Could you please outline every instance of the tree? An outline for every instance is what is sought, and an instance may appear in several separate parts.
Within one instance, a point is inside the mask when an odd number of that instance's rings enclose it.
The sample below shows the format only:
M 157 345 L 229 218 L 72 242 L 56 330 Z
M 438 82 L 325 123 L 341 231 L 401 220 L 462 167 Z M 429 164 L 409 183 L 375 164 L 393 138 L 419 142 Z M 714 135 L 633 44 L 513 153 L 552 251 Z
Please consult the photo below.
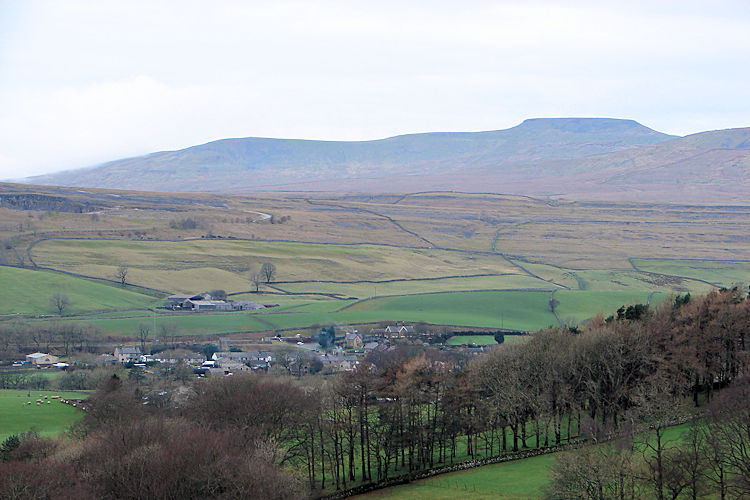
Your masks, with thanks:
M 56 309 L 61 317 L 70 304 L 69 296 L 60 292 L 55 292 L 52 296 L 50 300 L 51 305 Z
M 263 282 L 263 279 L 260 273 L 254 273 L 250 275 L 250 280 L 255 289 L 255 292 L 258 293 L 259 291 L 260 286 Z
M 274 278 L 276 274 L 276 269 L 274 264 L 268 262 L 264 262 L 261 267 L 260 272 L 262 277 L 266 283 L 270 283 Z
M 215 344 L 210 343 L 202 346 L 201 351 L 202 354 L 209 360 L 211 359 L 214 353 L 219 351 L 219 347 Z
M 335 344 L 335 329 L 333 325 L 329 326 L 329 327 L 321 329 L 318 335 L 318 342 L 321 346 L 324 349 Z
M 116 277 L 120 282 L 121 286 L 125 287 L 128 273 L 128 267 L 124 265 L 120 265 L 117 270 L 116 273 Z
M 504 335 L 502 332 L 498 332 L 494 334 L 494 339 L 498 344 L 502 344 L 504 341 Z
M 147 322 L 140 322 L 138 325 L 138 330 L 137 334 L 139 339 L 141 343 L 141 350 L 145 355 L 145 343 L 150 333 L 151 329 L 151 325 Z
M 165 346 L 171 342 L 173 348 L 175 348 L 176 342 L 177 330 L 177 326 L 173 323 L 163 322 L 159 324 L 159 333 Z
M 209 294 L 213 300 L 226 300 L 227 296 L 227 294 L 225 290 L 219 289 L 215 289 L 217 290 L 210 290 Z

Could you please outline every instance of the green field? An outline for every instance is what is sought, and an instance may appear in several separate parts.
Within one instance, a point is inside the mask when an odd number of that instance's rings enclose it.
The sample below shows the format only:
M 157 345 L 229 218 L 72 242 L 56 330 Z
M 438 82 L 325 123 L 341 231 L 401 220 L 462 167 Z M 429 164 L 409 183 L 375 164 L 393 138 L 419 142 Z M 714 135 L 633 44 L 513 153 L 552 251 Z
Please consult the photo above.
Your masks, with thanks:
M 559 290 L 554 293 L 554 298 L 559 301 L 556 311 L 561 321 L 567 324 L 575 324 L 601 313 L 606 317 L 614 313 L 620 306 L 641 303 L 654 305 L 668 296 L 667 293 L 643 291 L 617 291 L 591 290 Z
M 548 307 L 549 293 L 541 292 L 485 291 L 487 292 L 465 292 L 441 293 L 379 298 L 358 302 L 342 311 L 375 320 L 400 318 L 405 321 L 425 321 L 436 324 L 516 329 L 527 331 L 540 329 L 558 323 Z
M 643 271 L 627 270 L 604 270 L 596 269 L 574 270 L 538 263 L 515 261 L 530 272 L 535 274 L 544 280 L 562 285 L 574 290 L 631 291 L 656 291 L 680 293 L 688 292 L 695 293 L 705 293 L 715 288 L 709 284 L 702 282 L 698 276 L 683 275 L 672 275 L 671 269 L 657 270 L 643 269 L 639 263 L 638 268 Z M 644 259 L 633 259 L 640 262 Z
M 730 287 L 738 283 L 750 284 L 750 262 L 744 261 L 726 261 L 666 259 L 632 259 L 633 265 L 642 271 L 688 277 L 693 279 L 700 280 L 719 286 Z
M 536 457 L 485 466 L 460 472 L 444 474 L 431 478 L 354 497 L 360 499 L 418 499 L 453 500 L 467 498 L 479 500 L 502 499 L 507 500 L 541 498 L 549 481 L 550 469 L 555 464 L 555 453 Z
M 252 312 L 222 313 L 158 313 L 156 317 L 157 331 L 159 324 L 168 323 L 176 326 L 178 335 L 204 335 L 275 330 L 304 329 L 313 325 L 371 323 L 390 321 L 425 322 L 431 324 L 533 331 L 558 323 L 549 306 L 550 292 L 522 291 L 459 291 L 374 298 L 358 301 L 296 299 L 278 307 Z M 556 309 L 562 322 L 574 324 L 599 313 L 609 315 L 622 305 L 649 302 L 654 303 L 668 296 L 664 293 L 641 291 L 556 290 L 554 298 L 560 302 Z M 91 323 L 111 335 L 134 336 L 140 322 L 154 323 L 154 314 L 133 312 L 122 318 L 111 315 L 94 316 L 84 319 L 70 317 L 70 321 Z M 516 339 L 505 338 L 510 343 Z
M 452 346 L 468 344 L 483 345 L 493 345 L 497 343 L 492 335 L 457 335 L 449 338 L 445 343 L 446 345 L 450 345 Z
M 0 440 L 5 440 L 9 435 L 28 431 L 32 428 L 41 435 L 55 435 L 64 431 L 82 416 L 82 411 L 54 399 L 49 405 L 45 402 L 37 406 L 35 402 L 45 396 L 59 395 L 68 398 L 82 399 L 87 396 L 82 393 L 16 390 L 2 389 L 0 393 Z M 32 405 L 24 405 L 27 401 L 32 401 Z M 29 392 L 31 397 L 26 397 Z
M 446 345 L 456 346 L 457 345 L 471 344 L 480 345 L 495 345 L 496 343 L 493 335 L 456 335 L 451 337 L 446 341 Z M 512 344 L 523 343 L 529 340 L 532 337 L 525 335 L 505 335 L 503 344 L 511 345 Z
M 110 309 L 145 308 L 162 302 L 153 297 L 115 286 L 44 270 L 32 270 L 12 267 L 0 266 L 0 281 L 3 285 L 2 295 L 3 299 L 0 303 L 0 314 L 57 314 L 58 310 L 51 305 L 50 298 L 56 291 L 68 296 L 70 304 L 63 314 L 73 314 Z

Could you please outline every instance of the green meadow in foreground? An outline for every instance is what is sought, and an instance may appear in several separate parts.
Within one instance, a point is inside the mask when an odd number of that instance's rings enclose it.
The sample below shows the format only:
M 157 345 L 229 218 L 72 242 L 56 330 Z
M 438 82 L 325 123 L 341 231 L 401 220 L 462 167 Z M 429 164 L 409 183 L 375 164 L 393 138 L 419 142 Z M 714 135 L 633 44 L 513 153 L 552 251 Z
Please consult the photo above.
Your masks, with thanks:
M 85 393 L 2 389 L 0 393 L 0 441 L 6 439 L 9 435 L 25 432 L 33 429 L 41 435 L 49 436 L 61 433 L 82 417 L 83 413 L 79 410 L 67 404 L 62 403 L 57 399 L 44 399 L 53 396 L 61 396 L 67 398 L 82 399 L 86 397 Z M 45 401 L 37 406 L 36 401 L 39 399 Z M 31 400 L 31 404 L 24 404 Z
M 481 500 L 500 499 L 504 500 L 541 498 L 549 481 L 550 471 L 555 462 L 555 453 L 536 457 L 485 466 L 458 472 L 445 474 L 403 485 L 375 491 L 371 493 L 355 497 L 362 500 L 369 499 L 452 500 L 467 498 Z
M 354 497 L 361 500 L 373 500 L 377 499 L 388 500 L 402 499 L 415 500 L 454 500 L 458 499 L 485 500 L 538 499 L 544 497 L 545 491 L 549 486 L 556 460 L 576 451 L 554 453 L 496 464 L 483 466 L 458 472 L 443 474 L 403 485 L 382 489 Z M 687 423 L 666 429 L 663 436 L 663 443 L 670 446 L 682 439 L 682 435 L 688 428 Z M 652 431 L 648 436 L 652 443 L 654 439 Z

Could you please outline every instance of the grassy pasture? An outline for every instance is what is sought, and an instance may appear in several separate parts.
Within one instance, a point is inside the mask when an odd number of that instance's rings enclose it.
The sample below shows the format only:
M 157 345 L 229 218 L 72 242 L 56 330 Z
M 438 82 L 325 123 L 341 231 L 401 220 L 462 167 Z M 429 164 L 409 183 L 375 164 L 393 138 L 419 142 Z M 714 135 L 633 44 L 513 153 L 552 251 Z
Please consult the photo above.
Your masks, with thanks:
M 452 345 L 452 346 L 465 344 L 486 345 L 494 345 L 496 342 L 493 335 L 457 335 L 452 337 L 451 337 L 446 341 L 446 345 Z M 525 335 L 505 335 L 503 345 L 510 345 L 524 343 L 532 337 Z
M 375 491 L 368 494 L 353 497 L 361 500 L 380 499 L 386 500 L 406 498 L 416 500 L 426 499 L 451 500 L 467 498 L 479 500 L 501 499 L 506 500 L 541 498 L 549 480 L 550 470 L 555 464 L 555 453 L 536 457 L 485 466 L 458 472 L 445 474 L 399 486 Z
M 706 293 L 714 287 L 691 276 L 682 277 L 668 273 L 646 272 L 631 270 L 609 270 L 593 269 L 577 270 L 567 269 L 545 264 L 516 261 L 521 266 L 545 280 L 566 286 L 573 290 L 638 291 L 658 291 L 680 293 L 688 292 L 695 293 Z M 747 270 L 750 274 L 750 265 Z
M 55 435 L 65 430 L 83 415 L 81 411 L 69 405 L 54 400 L 49 404 L 43 403 L 37 407 L 36 402 L 40 394 L 48 396 L 58 395 L 68 398 L 82 399 L 87 396 L 82 393 L 43 391 L 34 391 L 2 389 L 0 393 L 0 441 L 6 439 L 9 435 L 28 431 L 33 428 L 41 435 Z M 31 405 L 23 406 L 26 401 L 32 401 Z M 27 397 L 28 392 L 31 396 Z
M 0 314 L 57 314 L 58 310 L 50 304 L 50 297 L 57 291 L 68 296 L 71 303 L 64 312 L 77 314 L 85 312 L 110 309 L 145 308 L 161 302 L 153 297 L 115 286 L 44 270 L 33 270 L 0 266 L 0 281 L 3 285 L 2 295 L 3 299 L 0 303 Z
M 482 345 L 493 345 L 497 343 L 492 335 L 455 335 L 457 336 L 450 337 L 445 343 L 452 346 L 459 345 L 469 344 Z
M 645 291 L 625 291 L 617 290 L 613 291 L 601 290 L 559 290 L 554 293 L 554 298 L 559 301 L 556 311 L 560 320 L 566 323 L 570 320 L 577 323 L 600 313 L 606 316 L 614 313 L 620 306 L 639 303 L 650 303 L 654 305 L 669 295 L 665 293 Z
M 426 321 L 436 324 L 455 325 L 526 330 L 534 330 L 558 323 L 548 308 L 549 293 L 525 291 L 487 291 L 485 292 L 453 292 L 394 297 L 383 297 L 356 303 L 341 312 L 356 313 L 360 316 L 372 318 L 373 321 L 400 318 L 406 321 Z
M 330 293 L 361 298 L 372 297 L 378 295 L 401 295 L 449 291 L 498 290 L 538 289 L 545 290 L 552 290 L 558 288 L 544 281 L 526 275 L 514 274 L 495 276 L 480 276 L 461 278 L 428 279 L 390 282 L 370 283 L 318 283 L 314 282 L 300 283 L 283 283 L 274 286 L 290 293 L 310 292 L 315 293 Z
M 46 240 L 36 245 L 31 252 L 38 265 L 99 277 L 113 277 L 118 265 L 125 264 L 130 267 L 129 280 L 136 284 L 174 292 L 185 292 L 215 288 L 236 292 L 250 289 L 249 275 L 265 261 L 276 265 L 279 280 L 328 280 L 347 281 L 404 278 L 418 278 L 491 273 L 518 273 L 516 269 L 499 255 L 465 253 L 446 250 L 402 248 L 372 245 L 337 245 L 273 242 L 212 240 L 198 240 L 177 242 L 113 240 Z
M 712 283 L 718 286 L 730 287 L 737 283 L 750 284 L 750 262 L 744 261 L 731 262 L 725 261 L 691 260 L 672 259 L 668 260 L 654 259 L 632 259 L 633 265 L 642 271 L 687 277 Z

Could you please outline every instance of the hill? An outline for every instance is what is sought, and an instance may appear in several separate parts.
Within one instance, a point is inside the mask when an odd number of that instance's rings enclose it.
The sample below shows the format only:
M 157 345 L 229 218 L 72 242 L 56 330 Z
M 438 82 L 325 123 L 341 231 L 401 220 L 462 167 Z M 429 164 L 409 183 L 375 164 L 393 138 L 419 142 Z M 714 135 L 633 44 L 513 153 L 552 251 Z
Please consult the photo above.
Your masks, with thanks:
M 556 159 L 544 159 L 507 165 L 477 166 L 452 171 L 434 172 L 430 176 L 398 175 L 388 177 L 388 183 L 383 183 L 382 179 L 342 179 L 335 182 L 308 182 L 275 187 L 288 190 L 349 191 L 381 193 L 396 186 L 403 191 L 435 190 L 516 194 L 571 199 L 693 204 L 745 204 L 750 194 L 750 127 L 706 132 L 669 140 L 656 144 L 585 157 Z
M 530 119 L 517 126 L 504 130 L 470 133 L 430 133 L 406 135 L 371 141 L 345 142 L 257 138 L 225 139 L 177 151 L 159 152 L 144 156 L 114 161 L 95 167 L 29 178 L 35 184 L 168 191 L 246 191 L 271 189 L 275 186 L 298 186 L 305 189 L 310 182 L 322 182 L 327 190 L 343 180 L 358 183 L 364 180 L 416 176 L 427 184 L 416 189 L 427 188 L 432 176 L 459 174 L 468 169 L 486 169 L 513 176 L 519 165 L 533 165 L 542 162 L 577 159 L 615 152 L 626 151 L 667 141 L 674 137 L 653 130 L 631 120 L 592 118 L 558 118 L 554 119 Z M 523 167 L 524 171 L 533 174 L 535 169 Z

